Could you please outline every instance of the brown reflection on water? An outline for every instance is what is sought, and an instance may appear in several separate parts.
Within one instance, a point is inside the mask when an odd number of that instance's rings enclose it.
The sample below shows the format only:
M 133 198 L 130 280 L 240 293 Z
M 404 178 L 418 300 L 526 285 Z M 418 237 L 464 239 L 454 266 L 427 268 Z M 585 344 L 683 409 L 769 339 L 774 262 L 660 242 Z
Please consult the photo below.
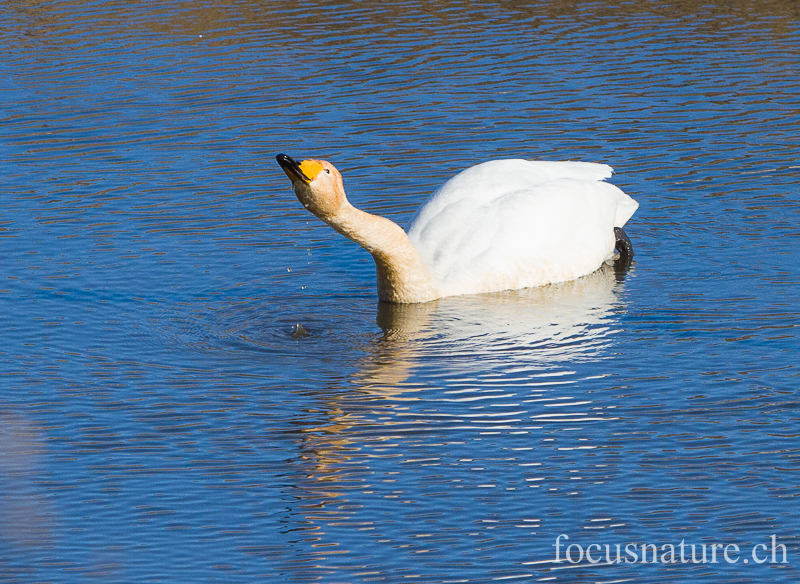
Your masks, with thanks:
M 113 2 L 94 4 L 88 14 L 85 2 L 72 1 L 45 3 L 34 0 L 10 0 L 6 3 L 12 17 L 23 21 L 21 42 L 54 42 L 62 36 L 70 36 L 72 26 L 71 15 L 82 17 L 91 30 L 110 32 L 147 31 L 161 35 L 185 37 L 175 40 L 176 44 L 184 44 L 187 36 L 228 45 L 236 43 L 236 34 L 241 26 L 255 27 L 263 31 L 292 31 L 292 35 L 274 39 L 279 45 L 294 46 L 306 39 L 316 39 L 338 33 L 352 33 L 366 36 L 380 32 L 390 37 L 407 35 L 409 31 L 405 24 L 413 23 L 413 30 L 432 28 L 458 28 L 469 24 L 472 32 L 488 25 L 525 23 L 532 28 L 547 26 L 558 19 L 573 18 L 572 25 L 580 25 L 582 19 L 612 17 L 617 22 L 639 18 L 694 19 L 701 21 L 698 28 L 717 34 L 729 27 L 731 36 L 741 34 L 740 25 L 745 23 L 751 28 L 755 23 L 779 37 L 790 32 L 789 25 L 800 18 L 800 4 L 793 0 L 730 0 L 722 4 L 713 5 L 704 0 L 677 0 L 667 3 L 655 3 L 650 0 L 592 2 L 587 5 L 566 0 L 558 0 L 533 5 L 529 2 L 505 0 L 491 4 L 472 3 L 467 7 L 458 0 L 432 0 L 419 5 L 407 3 L 370 4 L 368 9 L 358 1 L 321 0 L 310 5 L 277 4 L 273 2 L 237 1 L 224 4 L 186 3 L 177 11 L 174 6 L 160 7 L 149 5 L 145 9 L 135 5 Z M 284 56 L 267 54 L 264 59 L 281 60 Z M 559 26 L 569 25 L 561 20 Z

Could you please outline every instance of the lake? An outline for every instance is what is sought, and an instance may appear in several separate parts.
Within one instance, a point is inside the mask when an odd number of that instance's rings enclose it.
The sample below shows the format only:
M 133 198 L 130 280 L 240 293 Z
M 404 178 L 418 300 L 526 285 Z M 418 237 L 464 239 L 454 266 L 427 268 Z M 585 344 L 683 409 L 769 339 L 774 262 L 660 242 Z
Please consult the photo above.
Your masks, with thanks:
M 733 0 L 718 7 L 695 1 L 410 2 L 312 1 L 95 2 L 8 0 L 0 9 L 2 48 L 0 278 L 0 579 L 4 582 L 478 582 L 800 582 L 800 364 L 800 204 L 800 6 L 793 0 Z M 476 163 L 499 158 L 593 161 L 614 166 L 613 182 L 641 203 L 626 229 L 637 254 L 629 271 L 604 269 L 575 282 L 405 306 L 378 304 L 372 257 L 302 209 L 274 158 L 278 153 L 329 160 L 340 169 L 352 204 L 403 224 L 446 179 Z

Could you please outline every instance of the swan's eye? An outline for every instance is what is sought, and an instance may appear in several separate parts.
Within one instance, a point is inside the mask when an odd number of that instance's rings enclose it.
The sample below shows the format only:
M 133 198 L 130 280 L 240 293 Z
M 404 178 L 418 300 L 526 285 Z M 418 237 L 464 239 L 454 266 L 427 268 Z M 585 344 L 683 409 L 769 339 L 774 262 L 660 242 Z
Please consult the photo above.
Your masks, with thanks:
M 330 174 L 330 169 L 325 169 L 325 172 L 328 174 Z

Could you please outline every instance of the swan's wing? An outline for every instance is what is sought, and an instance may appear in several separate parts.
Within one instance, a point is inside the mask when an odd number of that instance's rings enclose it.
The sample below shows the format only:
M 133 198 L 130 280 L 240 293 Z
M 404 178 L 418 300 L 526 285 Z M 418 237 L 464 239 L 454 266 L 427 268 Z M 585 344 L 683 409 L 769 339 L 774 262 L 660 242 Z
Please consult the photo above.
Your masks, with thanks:
M 532 188 L 550 181 L 567 178 L 590 181 L 600 181 L 611 176 L 614 170 L 608 165 L 592 163 L 564 161 L 560 162 L 538 161 L 531 161 L 520 159 L 490 161 L 468 168 L 446 182 L 417 212 L 409 223 L 409 232 L 414 227 L 423 229 L 426 222 L 445 210 L 450 205 L 468 201 L 473 204 L 489 203 L 510 193 Z
M 409 237 L 442 290 L 447 294 L 461 294 L 532 286 L 575 278 L 593 272 L 612 253 L 615 241 L 613 227 L 623 225 L 639 205 L 616 187 L 600 181 L 612 173 L 608 166 L 585 163 L 532 163 L 524 161 L 493 161 L 467 170 L 446 183 L 418 213 L 408 230 Z

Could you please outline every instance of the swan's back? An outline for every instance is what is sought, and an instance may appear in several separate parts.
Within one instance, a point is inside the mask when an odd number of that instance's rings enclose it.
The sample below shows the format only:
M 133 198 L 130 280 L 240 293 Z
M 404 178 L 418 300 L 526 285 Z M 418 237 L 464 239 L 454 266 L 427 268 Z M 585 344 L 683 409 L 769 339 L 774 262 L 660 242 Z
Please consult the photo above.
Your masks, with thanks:
M 607 165 L 578 162 L 534 162 L 522 160 L 498 160 L 477 165 L 462 172 L 445 183 L 417 213 L 409 225 L 408 234 L 443 295 L 469 294 L 535 286 L 574 279 L 595 271 L 613 252 L 615 242 L 614 227 L 622 227 L 639 206 L 636 202 L 616 187 L 604 182 L 614 171 Z

